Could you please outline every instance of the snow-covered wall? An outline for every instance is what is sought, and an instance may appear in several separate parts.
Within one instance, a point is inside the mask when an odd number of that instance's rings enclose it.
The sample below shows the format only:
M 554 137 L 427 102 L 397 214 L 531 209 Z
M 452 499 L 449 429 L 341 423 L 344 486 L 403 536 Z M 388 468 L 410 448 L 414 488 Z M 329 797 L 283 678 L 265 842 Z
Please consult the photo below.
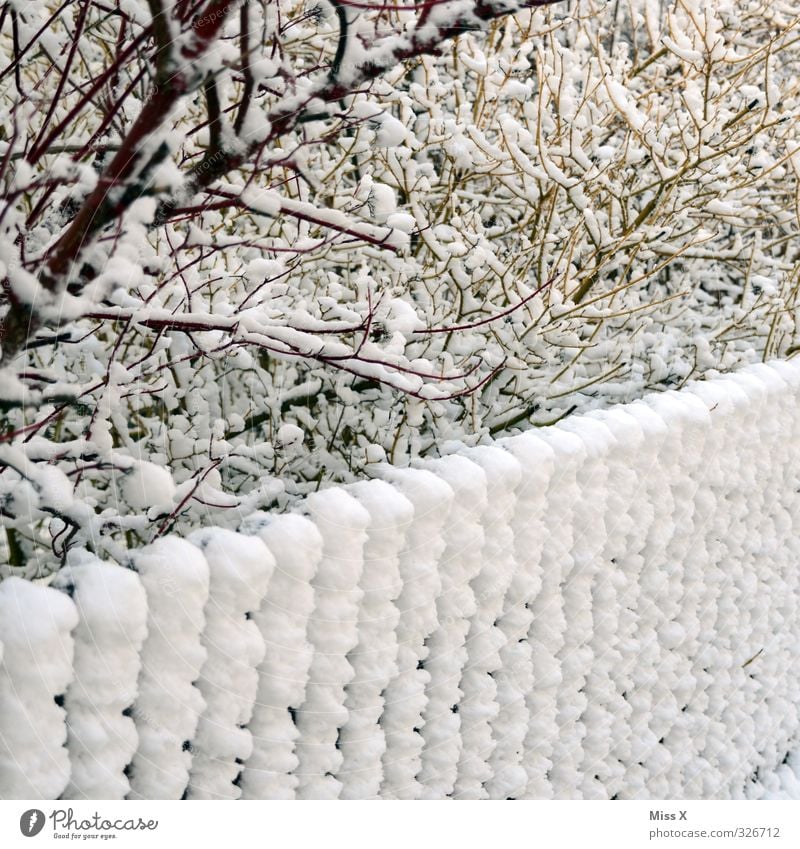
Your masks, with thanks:
M 208 527 L 187 540 L 163 539 L 133 554 L 125 568 L 82 554 L 47 587 L 13 578 L 0 582 L 0 797 L 69 798 L 746 798 L 800 796 L 800 364 L 784 361 L 596 413 L 404 469 L 376 468 L 376 480 L 316 493 L 290 515 L 254 515 L 237 534 Z

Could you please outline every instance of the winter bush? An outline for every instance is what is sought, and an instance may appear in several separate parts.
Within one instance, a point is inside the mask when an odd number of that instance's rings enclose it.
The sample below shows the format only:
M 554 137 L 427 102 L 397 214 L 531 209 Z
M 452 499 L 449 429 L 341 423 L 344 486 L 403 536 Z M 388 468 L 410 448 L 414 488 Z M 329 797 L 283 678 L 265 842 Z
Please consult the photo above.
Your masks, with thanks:
M 1 7 L 0 260 L 3 272 L 0 485 L 5 571 L 28 575 L 51 568 L 77 543 L 120 559 L 126 547 L 207 521 L 235 526 L 243 514 L 366 472 L 375 461 L 437 455 L 449 439 L 473 443 L 592 407 L 797 349 L 800 26 L 793 5 L 776 0 L 573 2 L 519 10 L 521 4 L 476 0 L 380 5 L 351 2 L 136 2 L 15 2 Z

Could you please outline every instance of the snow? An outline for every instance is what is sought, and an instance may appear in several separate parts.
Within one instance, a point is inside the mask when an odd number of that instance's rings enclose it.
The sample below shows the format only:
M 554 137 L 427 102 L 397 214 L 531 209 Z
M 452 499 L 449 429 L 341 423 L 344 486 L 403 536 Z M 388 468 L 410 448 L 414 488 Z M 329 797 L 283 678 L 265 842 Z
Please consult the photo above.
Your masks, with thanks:
M 63 799 L 123 799 L 131 787 L 124 772 L 139 745 L 134 719 L 122 712 L 129 711 L 136 698 L 142 646 L 146 635 L 148 617 L 145 590 L 135 572 L 113 564 L 103 562 L 85 552 L 76 552 L 70 559 L 70 564 L 59 572 L 51 585 L 67 593 L 74 600 L 80 620 L 74 631 L 73 679 L 68 688 L 65 701 L 68 725 L 67 745 L 71 764 L 70 781 L 62 795 Z
M 416 227 L 416 220 L 413 216 L 406 213 L 395 212 L 387 216 L 386 221 L 387 226 L 405 233 L 412 233 Z
M 516 493 L 522 478 L 522 466 L 511 454 L 496 447 L 485 446 L 470 450 L 467 456 L 485 472 L 487 487 L 487 505 L 481 521 L 485 529 L 485 541 L 481 552 L 482 568 L 470 585 L 478 607 L 471 618 L 466 640 L 467 656 L 459 686 L 463 694 L 459 709 L 462 726 L 463 747 L 458 766 L 458 775 L 452 795 L 457 799 L 489 798 L 485 785 L 495 776 L 490 761 L 498 740 L 493 736 L 500 711 L 495 675 L 502 670 L 501 651 L 508 641 L 499 623 L 503 611 L 504 603 L 518 565 L 514 555 L 514 537 L 511 523 L 516 505 Z
M 459 686 L 461 670 L 469 659 L 465 643 L 470 626 L 470 618 L 476 612 L 477 600 L 470 584 L 481 570 L 484 535 L 481 522 L 487 503 L 487 477 L 479 465 L 456 455 L 426 464 L 426 468 L 440 477 L 453 489 L 455 496 L 444 532 L 446 545 L 440 563 L 442 590 L 437 599 L 437 627 L 425 642 L 428 653 L 423 665 L 430 676 L 421 732 L 424 743 L 418 779 L 423 786 L 422 798 L 442 798 L 454 793 L 462 750 L 460 702 L 464 693 Z
M 209 566 L 202 553 L 188 542 L 169 536 L 133 553 L 132 562 L 147 595 L 147 636 L 141 651 L 141 665 L 132 715 L 138 735 L 138 747 L 131 763 L 129 799 L 180 799 L 188 783 L 192 756 L 188 748 L 195 735 L 199 716 L 205 709 L 204 698 L 195 683 L 208 654 L 200 638 L 205 625 L 204 609 L 209 596 Z
M 321 491 L 301 502 L 295 513 L 256 512 L 245 519 L 238 533 L 208 526 L 187 540 L 166 537 L 132 554 L 130 570 L 75 551 L 49 587 L 12 577 L 0 583 L 0 774 L 4 795 L 121 797 L 130 781 L 129 798 L 580 798 L 788 798 L 798 794 L 798 617 L 797 529 L 800 501 L 796 457 L 800 364 L 780 362 L 664 393 L 473 448 L 453 440 L 441 446 L 447 455 L 412 469 L 372 463 L 373 480 Z
M 128 506 L 135 510 L 147 511 L 152 510 L 154 515 L 168 512 L 172 507 L 174 497 L 176 493 L 176 486 L 168 469 L 140 459 L 122 478 L 122 494 Z
M 4 646 L 0 670 L 0 799 L 57 799 L 66 788 L 70 774 L 70 754 L 65 746 L 67 742 L 66 714 L 62 706 L 64 694 L 73 678 L 73 641 L 70 633 L 79 621 L 76 606 L 67 596 L 52 588 L 34 584 L 21 578 L 11 577 L 0 582 L 0 642 Z
M 380 126 L 376 134 L 376 144 L 382 147 L 397 147 L 404 143 L 408 130 L 402 122 L 390 115 L 386 115 L 380 122 Z
M 386 222 L 388 218 L 396 212 L 396 198 L 394 190 L 386 184 L 374 182 L 371 187 L 371 191 L 369 197 L 369 208 L 376 222 L 382 224 Z
M 258 691 L 249 728 L 253 736 L 254 752 L 245 764 L 240 784 L 243 799 L 293 799 L 298 782 L 295 772 L 299 762 L 294 750 L 299 733 L 291 714 L 304 702 L 313 649 L 306 636 L 309 619 L 314 608 L 313 582 L 323 551 L 323 539 L 313 522 L 297 513 L 278 516 L 254 513 L 242 530 L 258 535 L 274 556 L 275 566 L 264 601 L 252 618 L 264 638 L 265 654 L 258 668 Z
M 427 639 L 435 630 L 437 621 L 437 599 L 443 588 L 438 566 L 445 547 L 443 534 L 455 493 L 446 483 L 429 471 L 396 468 L 386 465 L 375 472 L 395 487 L 412 505 L 414 520 L 408 531 L 405 545 L 398 559 L 402 589 L 395 603 L 399 613 L 396 629 L 397 641 L 397 673 L 384 689 L 384 707 L 381 720 L 387 747 L 382 757 L 383 779 L 379 793 L 383 798 L 398 799 L 419 798 L 423 789 L 417 779 L 424 742 L 420 732 L 431 675 L 424 665 L 429 655 Z
M 358 625 L 358 644 L 349 657 L 355 674 L 346 689 L 345 707 L 348 712 L 348 720 L 340 730 L 339 745 L 342 752 L 342 764 L 337 775 L 343 783 L 340 799 L 378 798 L 383 777 L 382 758 L 387 750 L 385 730 L 381 723 L 385 707 L 384 692 L 397 673 L 398 644 L 396 629 L 401 614 L 395 603 L 403 588 L 399 559 L 413 518 L 413 506 L 407 498 L 383 481 L 375 480 L 356 484 L 348 490 L 370 513 L 369 537 L 364 549 L 364 564 L 360 587 L 364 594 L 360 606 Z
M 205 46 L 186 21 L 166 15 L 171 44 L 194 60 L 175 71 L 179 97 L 157 116 L 171 90 L 116 86 L 114 122 L 85 74 L 108 63 L 104 10 L 89 5 L 79 55 L 59 85 L 51 58 L 70 55 L 71 29 L 40 0 L 13 0 L 26 71 L 0 93 L 5 177 L 0 205 L 1 336 L 0 579 L 6 621 L 35 634 L 35 651 L 8 625 L 0 638 L 0 764 L 18 762 L 1 778 L 34 795 L 224 798 L 554 798 L 781 795 L 797 745 L 797 456 L 797 364 L 751 365 L 797 353 L 798 148 L 797 25 L 778 4 L 633 2 L 607 15 L 568 14 L 563 8 L 517 10 L 513 26 L 487 21 L 517 6 L 460 0 L 398 12 L 399 28 L 378 9 L 348 9 L 345 39 L 333 7 L 296 15 L 295 4 L 248 4 L 250 77 L 240 72 L 240 16 L 226 8 L 224 34 Z M 153 79 L 147 51 L 135 50 L 148 10 L 124 0 L 118 75 Z M 138 151 L 86 231 L 74 233 L 109 181 L 109 164 L 131 141 Z M 212 73 L 222 113 L 216 133 L 200 91 Z M 23 697 L 34 706 L 18 737 L 6 733 Z M 34 675 L 40 649 L 54 671 L 43 685 Z
M 580 437 L 560 429 L 551 428 L 541 432 L 542 440 L 555 451 L 559 461 L 550 480 L 544 516 L 545 527 L 552 528 L 557 522 L 559 533 L 550 532 L 543 545 L 540 561 L 543 576 L 541 590 L 530 606 L 533 618 L 527 638 L 531 645 L 534 687 L 527 700 L 531 720 L 526 737 L 523 764 L 528 771 L 529 781 L 524 796 L 529 797 L 538 791 L 560 798 L 574 798 L 577 794 L 578 770 L 585 727 L 579 720 L 587 701 L 582 689 L 590 654 L 585 644 L 590 632 L 591 612 L 588 595 L 591 584 L 591 559 L 587 547 L 598 539 L 585 534 L 581 522 L 586 516 L 579 511 L 591 503 L 582 498 L 580 471 L 588 453 Z M 551 777 L 549 790 L 539 789 L 543 768 Z
M 195 532 L 189 539 L 203 552 L 209 567 L 209 596 L 204 609 L 205 626 L 201 639 L 207 654 L 197 681 L 197 687 L 205 703 L 192 744 L 192 761 L 187 792 L 188 799 L 238 799 L 241 791 L 235 783 L 241 772 L 241 766 L 253 751 L 252 733 L 246 728 L 252 714 L 258 686 L 258 667 L 266 653 L 264 639 L 251 615 L 261 606 L 274 565 L 274 559 L 261 539 L 237 535 L 229 530 L 209 528 Z
M 555 456 L 552 450 L 539 439 L 521 436 L 498 444 L 520 463 L 520 483 L 515 495 L 515 510 L 511 522 L 515 568 L 503 601 L 503 608 L 496 624 L 506 640 L 500 650 L 501 670 L 497 677 L 498 712 L 492 723 L 493 737 L 496 743 L 489 762 L 493 775 L 484 783 L 489 797 L 495 799 L 518 798 L 526 792 L 528 773 L 522 763 L 526 734 L 531 718 L 537 715 L 528 708 L 528 694 L 534 684 L 533 649 L 527 638 L 534 617 L 529 601 L 540 593 L 543 579 L 540 560 L 543 543 L 547 533 L 544 517 L 548 480 L 553 471 Z M 551 794 L 546 782 L 541 781 L 532 789 L 546 799 Z M 538 673 L 546 675 L 548 670 L 539 661 Z
M 304 508 L 322 535 L 323 551 L 314 580 L 314 608 L 308 623 L 307 635 L 314 652 L 309 670 L 304 700 L 298 707 L 296 724 L 299 734 L 296 749 L 299 764 L 296 773 L 298 777 L 297 797 L 301 799 L 339 799 L 343 784 L 337 776 L 343 765 L 343 755 L 338 746 L 340 731 L 347 721 L 347 711 L 344 705 L 345 689 L 355 675 L 355 670 L 347 656 L 358 644 L 358 608 L 364 592 L 358 587 L 364 567 L 364 547 L 371 514 L 354 498 L 343 490 L 327 490 L 308 497 Z
M 283 424 L 276 432 L 277 443 L 283 446 L 289 446 L 294 444 L 301 443 L 304 437 L 304 433 L 302 429 L 295 425 L 291 424 Z

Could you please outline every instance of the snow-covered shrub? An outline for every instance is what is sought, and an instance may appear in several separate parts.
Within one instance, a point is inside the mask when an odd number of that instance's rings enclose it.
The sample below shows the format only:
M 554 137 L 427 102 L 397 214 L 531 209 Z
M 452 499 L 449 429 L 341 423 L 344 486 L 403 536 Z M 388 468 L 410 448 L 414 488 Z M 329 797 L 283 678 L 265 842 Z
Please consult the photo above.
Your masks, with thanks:
M 797 349 L 798 229 L 800 28 L 790 3 L 771 0 L 632 0 L 624 5 L 582 0 L 529 8 L 465 0 L 365 10 L 337 2 L 209 3 L 199 15 L 184 2 L 129 3 L 110 17 L 102 4 L 58 7 L 45 1 L 2 7 L 0 106 L 6 117 L 0 137 L 2 305 L 0 400 L 0 509 L 4 558 L 19 575 L 51 568 L 77 543 L 121 559 L 126 546 L 210 521 L 235 527 L 242 515 L 363 472 L 385 457 L 395 464 L 438 453 L 449 438 L 472 444 L 569 413 Z

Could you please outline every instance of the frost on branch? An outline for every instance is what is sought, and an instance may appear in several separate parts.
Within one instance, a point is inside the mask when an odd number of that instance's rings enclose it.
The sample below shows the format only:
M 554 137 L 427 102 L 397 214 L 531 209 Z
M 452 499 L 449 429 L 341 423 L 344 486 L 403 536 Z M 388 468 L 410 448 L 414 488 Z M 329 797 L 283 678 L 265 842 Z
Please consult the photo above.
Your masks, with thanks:
M 0 515 L 7 572 L 32 575 L 59 564 L 69 548 L 88 544 L 101 557 L 123 558 L 125 547 L 206 523 L 236 525 L 242 516 L 360 472 L 384 458 L 395 464 L 438 453 L 449 439 L 472 443 L 585 409 L 797 349 L 798 111 L 797 22 L 786 2 L 673 2 L 519 4 L 466 0 L 381 5 L 341 0 L 310 5 L 291 0 L 262 4 L 131 2 L 114 11 L 91 0 L 77 5 L 7 4 L 0 11 L 0 105 L 6 117 L 0 129 L 2 323 Z

